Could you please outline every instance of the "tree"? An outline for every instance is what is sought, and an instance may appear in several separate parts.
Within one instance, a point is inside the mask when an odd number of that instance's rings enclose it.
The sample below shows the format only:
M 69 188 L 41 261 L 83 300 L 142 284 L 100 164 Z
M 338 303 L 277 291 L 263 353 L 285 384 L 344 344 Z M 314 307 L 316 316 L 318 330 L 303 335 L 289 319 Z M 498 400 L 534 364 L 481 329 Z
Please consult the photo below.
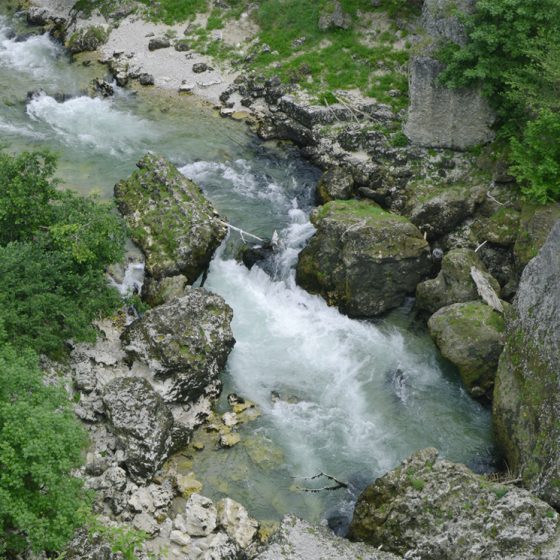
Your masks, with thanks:
M 72 470 L 81 465 L 82 453 L 86 438 L 69 405 L 67 394 L 61 386 L 44 384 L 35 353 L 28 350 L 15 350 L 8 345 L 0 346 L 0 556 L 21 552 L 30 547 L 35 551 L 59 551 L 84 520 L 80 512 L 87 509 L 89 499 L 83 489 L 81 481 L 71 475 Z

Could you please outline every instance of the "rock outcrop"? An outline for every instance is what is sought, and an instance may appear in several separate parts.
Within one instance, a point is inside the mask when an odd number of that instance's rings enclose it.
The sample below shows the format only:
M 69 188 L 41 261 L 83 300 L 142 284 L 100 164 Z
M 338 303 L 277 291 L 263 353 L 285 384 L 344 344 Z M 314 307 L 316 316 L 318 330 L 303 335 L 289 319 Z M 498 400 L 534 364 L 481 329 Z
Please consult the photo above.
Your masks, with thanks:
M 332 201 L 313 213 L 312 220 L 318 230 L 300 255 L 297 267 L 297 280 L 300 285 L 311 292 L 323 295 L 329 303 L 338 305 L 342 311 L 353 317 L 370 317 L 378 315 L 401 304 L 406 295 L 414 292 L 416 285 L 428 275 L 431 268 L 429 246 L 418 229 L 404 217 L 386 212 L 370 201 Z
M 554 509 L 525 490 L 511 485 L 500 484 L 475 474 L 463 465 L 437 459 L 436 449 L 426 449 L 413 455 L 400 466 L 377 480 L 365 490 L 358 499 L 350 529 L 351 538 L 358 539 L 411 559 L 424 560 L 528 560 L 557 558 L 559 539 L 559 515 Z
M 560 395 L 558 388 L 560 383 L 560 221 L 558 221 L 538 254 L 524 269 L 517 294 L 508 320 L 506 345 L 499 364 L 494 395 L 494 418 L 499 442 L 503 446 L 510 469 L 521 475 L 525 486 L 556 507 L 560 507 Z
M 234 313 L 221 297 L 201 288 L 187 287 L 183 295 L 148 311 L 140 318 L 127 327 L 122 336 L 123 346 L 130 360 L 136 362 L 133 369 L 145 366 L 154 386 L 167 402 L 192 402 L 202 394 L 208 387 L 218 381 L 218 377 L 225 365 L 229 354 L 235 342 L 230 325 Z
M 503 349 L 505 336 L 505 322 L 501 314 L 482 302 L 474 301 L 473 302 L 459 303 L 444 307 L 431 316 L 428 322 L 429 331 L 444 357 L 457 366 L 463 383 L 473 397 L 490 396 L 494 381 L 500 355 Z
M 336 536 L 325 527 L 314 526 L 293 516 L 286 516 L 282 521 L 279 531 L 274 535 L 266 549 L 257 556 L 255 560 L 354 560 L 358 559 L 369 560 L 399 560 L 397 556 L 360 543 L 352 543 L 345 539 Z
M 66 42 L 65 46 L 73 55 L 81 52 L 89 52 L 97 50 L 100 46 L 106 42 L 109 34 L 109 30 L 102 26 L 91 26 L 84 28 L 80 28 L 70 35 Z
M 183 274 L 191 284 L 207 267 L 214 252 L 226 234 L 226 228 L 217 218 L 217 213 L 204 196 L 199 187 L 185 177 L 166 159 L 149 153 L 137 163 L 138 169 L 126 180 L 120 181 L 115 187 L 115 196 L 118 206 L 130 229 L 130 235 L 142 250 L 146 258 L 146 283 Z
M 416 292 L 416 308 L 432 314 L 443 307 L 457 303 L 472 301 L 479 299 L 476 285 L 471 276 L 471 268 L 475 267 L 482 273 L 496 292 L 500 293 L 499 283 L 490 275 L 486 272 L 486 268 L 475 252 L 469 249 L 455 249 L 450 251 L 443 256 L 441 269 L 436 278 L 427 280 L 418 284 Z
M 477 89 L 464 88 L 451 90 L 438 82 L 438 77 L 445 66 L 431 55 L 432 48 L 438 41 L 447 40 L 462 44 L 466 41 L 464 30 L 457 12 L 471 12 L 475 3 L 474 0 L 425 0 L 423 10 L 423 24 L 430 43 L 423 54 L 412 58 L 409 70 L 409 87 L 410 103 L 407 122 L 404 128 L 405 133 L 411 141 L 422 146 L 447 148 L 463 150 L 475 145 L 489 141 L 494 137 L 490 127 L 495 119 L 487 101 Z
M 111 431 L 115 434 L 126 455 L 125 463 L 132 479 L 138 482 L 149 480 L 161 466 L 170 453 L 173 445 L 172 430 L 174 422 L 173 417 L 163 400 L 152 388 L 147 379 L 130 377 L 122 377 L 114 380 L 106 385 L 103 397 L 103 401 L 109 421 Z

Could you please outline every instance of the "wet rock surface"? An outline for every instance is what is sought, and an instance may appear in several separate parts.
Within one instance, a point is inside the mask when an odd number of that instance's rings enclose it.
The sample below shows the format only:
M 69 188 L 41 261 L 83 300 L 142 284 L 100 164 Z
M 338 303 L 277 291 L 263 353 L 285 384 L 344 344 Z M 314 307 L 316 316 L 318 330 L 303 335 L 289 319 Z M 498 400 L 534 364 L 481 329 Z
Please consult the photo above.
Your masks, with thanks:
M 411 559 L 426 560 L 440 559 L 445 560 L 533 560 L 537 558 L 550 560 L 557 558 L 559 533 L 559 515 L 551 507 L 528 492 L 511 485 L 501 484 L 475 474 L 465 466 L 439 459 L 435 449 L 426 449 L 413 455 L 398 467 L 377 480 L 362 493 L 357 502 L 350 530 L 352 538 L 361 540 Z
M 321 293 L 330 303 L 338 305 L 349 316 L 362 317 L 375 316 L 399 305 L 407 294 L 413 293 L 418 282 L 427 276 L 431 268 L 429 246 L 417 228 L 404 217 L 387 213 L 372 203 L 353 201 L 344 202 L 334 201 L 320 208 L 311 217 L 318 230 L 300 255 L 297 270 L 297 281 L 303 287 L 314 293 Z
M 221 297 L 201 288 L 187 287 L 183 295 L 146 312 L 142 318 L 132 323 L 125 331 L 122 337 L 124 349 L 131 361 L 142 362 L 147 368 L 154 382 L 167 402 L 192 402 L 204 392 L 205 388 L 215 382 L 224 367 L 235 341 L 230 326 L 233 315 L 232 310 Z
M 218 221 L 216 211 L 206 199 L 199 187 L 185 177 L 166 159 L 149 153 L 137 163 L 138 169 L 127 180 L 121 181 L 115 186 L 115 197 L 119 208 L 129 226 L 132 239 L 140 246 L 146 257 L 146 272 L 148 276 L 158 280 L 163 278 L 183 274 L 191 284 L 207 267 L 214 252 L 226 234 L 226 227 Z
M 560 402 L 557 391 L 560 372 L 560 221 L 558 221 L 538 254 L 524 269 L 517 294 L 508 317 L 506 347 L 500 359 L 494 394 L 494 417 L 499 441 L 504 450 L 511 469 L 522 476 L 524 485 L 556 507 L 560 507 L 560 430 L 557 420 L 560 414 Z

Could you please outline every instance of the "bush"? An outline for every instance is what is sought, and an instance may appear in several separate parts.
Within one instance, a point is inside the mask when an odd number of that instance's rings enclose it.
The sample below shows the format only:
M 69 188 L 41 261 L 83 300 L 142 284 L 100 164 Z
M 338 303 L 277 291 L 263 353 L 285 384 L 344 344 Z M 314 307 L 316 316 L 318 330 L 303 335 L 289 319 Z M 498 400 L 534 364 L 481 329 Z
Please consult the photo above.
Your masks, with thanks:
M 0 556 L 13 555 L 30 547 L 35 551 L 55 551 L 60 549 L 84 520 L 80 512 L 87 510 L 88 499 L 79 480 L 71 476 L 71 471 L 81 465 L 81 451 L 87 441 L 69 406 L 66 392 L 57 385 L 45 386 L 36 356 L 30 351 L 17 351 L 5 345 L 0 350 Z

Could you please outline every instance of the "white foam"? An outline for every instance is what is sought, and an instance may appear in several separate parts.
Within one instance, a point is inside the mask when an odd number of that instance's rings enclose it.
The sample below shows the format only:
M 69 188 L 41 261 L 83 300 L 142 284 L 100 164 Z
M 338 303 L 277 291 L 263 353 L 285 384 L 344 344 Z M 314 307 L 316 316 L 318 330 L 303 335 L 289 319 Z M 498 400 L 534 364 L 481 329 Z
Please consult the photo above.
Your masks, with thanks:
M 32 119 L 46 123 L 55 134 L 66 143 L 73 147 L 80 144 L 96 151 L 114 156 L 129 156 L 139 151 L 149 141 L 155 142 L 158 135 L 151 124 L 129 113 L 116 109 L 110 100 L 83 96 L 60 102 L 48 95 L 42 94 L 31 100 L 27 107 L 27 113 Z

